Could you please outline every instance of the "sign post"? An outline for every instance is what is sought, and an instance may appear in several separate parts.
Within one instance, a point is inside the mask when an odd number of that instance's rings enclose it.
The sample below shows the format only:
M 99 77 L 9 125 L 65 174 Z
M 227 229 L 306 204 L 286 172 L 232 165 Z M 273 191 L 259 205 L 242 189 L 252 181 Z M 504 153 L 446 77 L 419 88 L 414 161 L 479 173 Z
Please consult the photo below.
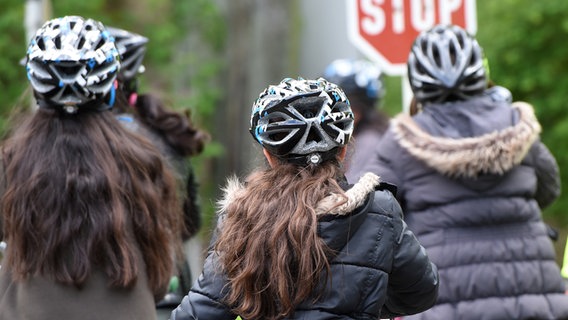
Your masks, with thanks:
M 470 33 L 475 34 L 477 27 L 476 4 L 475 0 L 348 0 L 347 7 L 348 34 L 351 41 L 362 53 L 381 67 L 386 74 L 394 76 L 402 76 L 403 88 L 403 110 L 407 110 L 411 98 L 404 94 L 412 94 L 404 86 L 407 81 L 406 61 L 413 42 L 420 32 L 429 29 L 437 24 L 452 24 L 460 26 Z

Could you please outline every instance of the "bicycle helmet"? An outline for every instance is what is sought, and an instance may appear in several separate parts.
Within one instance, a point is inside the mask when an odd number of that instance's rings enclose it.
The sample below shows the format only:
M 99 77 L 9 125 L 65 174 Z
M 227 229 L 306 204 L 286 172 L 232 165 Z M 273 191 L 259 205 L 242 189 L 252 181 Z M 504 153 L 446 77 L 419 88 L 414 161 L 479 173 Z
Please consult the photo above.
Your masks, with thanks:
M 40 107 L 61 107 L 69 113 L 75 113 L 80 107 L 93 106 L 103 109 L 112 107 L 115 89 L 114 85 L 120 65 L 118 52 L 111 37 L 100 22 L 76 16 L 66 16 L 48 21 L 37 31 L 28 48 L 26 58 L 26 66 L 28 78 L 33 88 Z M 109 100 L 105 101 L 108 96 Z
M 385 89 L 383 79 L 383 75 L 380 69 L 374 64 L 367 60 L 345 59 L 340 59 L 332 61 L 325 69 L 323 77 L 329 81 L 338 85 L 345 91 L 347 95 L 353 94 L 361 94 L 374 102 L 384 97 Z
M 121 58 L 121 65 L 120 74 L 123 79 L 127 81 L 135 78 L 138 73 L 144 73 L 144 67 L 142 64 L 146 51 L 146 45 L 148 42 L 148 38 L 142 36 L 122 29 L 111 27 L 107 27 L 108 32 L 114 39 L 116 46 Z
M 407 62 L 409 82 L 417 101 L 423 103 L 440 102 L 469 99 L 482 93 L 487 87 L 486 71 L 484 65 L 482 49 L 474 37 L 473 37 L 460 27 L 452 25 L 439 25 L 422 33 L 415 39 Z
M 291 162 L 310 163 L 317 164 L 327 159 L 335 157 L 335 153 L 330 151 L 338 147 L 346 145 L 350 140 L 353 130 L 353 121 L 354 117 L 348 100 L 344 92 L 336 85 L 322 78 L 315 80 L 285 78 L 277 85 L 271 85 L 262 92 L 252 106 L 251 125 L 249 130 L 255 140 L 273 155 Z

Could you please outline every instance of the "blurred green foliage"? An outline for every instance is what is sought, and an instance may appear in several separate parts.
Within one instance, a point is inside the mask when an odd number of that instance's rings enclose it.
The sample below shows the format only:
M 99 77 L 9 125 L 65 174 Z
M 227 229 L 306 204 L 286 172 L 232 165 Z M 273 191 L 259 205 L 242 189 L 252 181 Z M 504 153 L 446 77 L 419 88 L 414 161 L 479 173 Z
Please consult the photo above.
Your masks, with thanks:
M 515 100 L 526 101 L 532 104 L 542 125 L 542 139 L 557 159 L 560 169 L 563 185 L 568 187 L 568 150 L 568 146 L 565 142 L 568 137 L 568 108 L 566 103 L 568 83 L 568 47 L 565 43 L 568 38 L 568 1 L 560 0 L 537 1 L 525 0 L 477 0 L 478 14 L 478 30 L 477 37 L 489 61 L 490 74 L 493 81 L 510 89 Z M 545 210 L 545 216 L 564 226 L 568 225 L 568 193 L 564 193 L 550 208 Z
M 2 103 L 0 105 L 0 131 L 6 127 L 6 122 L 9 114 L 16 104 L 20 104 L 20 98 L 27 86 L 27 80 L 25 76 L 25 69 L 19 64 L 19 60 L 25 55 L 26 47 L 25 33 L 23 24 L 24 14 L 24 7 L 21 0 L 2 0 L 2 4 L 0 4 L 0 34 L 0 53 L 0 93 Z

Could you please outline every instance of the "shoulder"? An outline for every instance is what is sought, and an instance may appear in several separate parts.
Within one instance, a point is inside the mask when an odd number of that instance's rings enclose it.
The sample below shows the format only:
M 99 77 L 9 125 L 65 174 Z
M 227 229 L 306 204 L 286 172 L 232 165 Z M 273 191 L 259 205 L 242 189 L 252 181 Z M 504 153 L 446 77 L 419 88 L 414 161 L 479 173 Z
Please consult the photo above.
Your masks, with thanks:
M 386 182 L 382 182 L 376 187 L 372 204 L 369 212 L 384 215 L 391 217 L 402 217 L 402 210 L 396 198 L 397 186 L 393 184 Z

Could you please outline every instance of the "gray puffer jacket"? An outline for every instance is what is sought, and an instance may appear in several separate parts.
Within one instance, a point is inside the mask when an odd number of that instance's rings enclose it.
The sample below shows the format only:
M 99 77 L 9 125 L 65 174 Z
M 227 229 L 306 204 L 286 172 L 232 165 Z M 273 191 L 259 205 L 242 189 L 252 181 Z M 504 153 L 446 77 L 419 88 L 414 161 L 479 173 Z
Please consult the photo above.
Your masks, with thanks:
M 438 283 L 436 267 L 429 260 L 424 250 L 402 220 L 400 206 L 390 192 L 386 190 L 374 191 L 376 187 L 380 188 L 378 177 L 368 173 L 357 184 L 347 191 L 349 202 L 335 212 L 321 215 L 319 221 L 319 232 L 330 248 L 337 250 L 337 256 L 331 261 L 331 278 L 322 297 L 315 303 L 310 299 L 298 306 L 292 319 L 378 319 L 379 315 L 383 317 L 417 313 L 430 307 L 436 299 Z M 206 260 L 202 274 L 196 281 L 194 286 L 171 316 L 171 320 L 196 319 L 234 320 L 236 316 L 223 302 L 227 281 L 221 271 L 217 252 L 210 252 Z M 230 187 L 226 199 L 230 199 L 236 191 L 235 187 Z M 321 204 L 322 208 L 327 206 L 324 199 Z
M 530 105 L 522 102 L 511 104 L 495 102 L 488 97 L 479 97 L 468 101 L 442 105 L 429 105 L 419 114 L 412 118 L 407 115 L 398 115 L 376 149 L 376 161 L 366 169 L 399 186 L 398 198 L 406 214 L 405 220 L 440 270 L 440 292 L 435 306 L 426 312 L 403 319 L 496 319 L 568 319 L 568 298 L 565 294 L 554 249 L 541 216 L 541 210 L 555 200 L 561 190 L 557 164 L 550 152 L 538 139 L 541 128 Z

